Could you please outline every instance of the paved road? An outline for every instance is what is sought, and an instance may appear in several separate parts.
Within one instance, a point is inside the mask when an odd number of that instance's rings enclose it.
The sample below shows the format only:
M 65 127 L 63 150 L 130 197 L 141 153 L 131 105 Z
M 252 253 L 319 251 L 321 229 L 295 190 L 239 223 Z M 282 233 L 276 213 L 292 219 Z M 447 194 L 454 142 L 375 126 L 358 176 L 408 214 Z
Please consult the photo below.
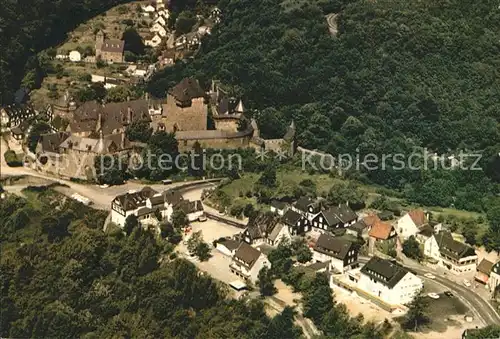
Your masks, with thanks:
M 433 269 L 414 263 L 407 262 L 405 266 L 415 271 L 422 278 L 427 281 L 432 280 L 444 286 L 451 291 L 458 297 L 464 301 L 471 310 L 477 316 L 487 325 L 496 325 L 500 324 L 500 317 L 491 304 L 472 290 L 441 275 Z M 426 273 L 432 273 L 435 277 L 435 279 L 429 279 L 422 275 Z M 370 259 L 366 257 L 359 257 L 359 263 L 365 263 Z
M 336 36 L 338 32 L 337 23 L 337 18 L 338 14 L 334 13 L 333 13 L 326 15 L 326 18 L 330 33 L 334 36 Z
M 132 190 L 138 190 L 144 188 L 145 184 L 138 182 L 130 181 L 122 185 L 113 186 L 106 188 L 101 188 L 96 185 L 88 185 L 76 183 L 71 181 L 52 177 L 38 172 L 28 168 L 20 167 L 9 167 L 2 164 L 0 168 L 0 176 L 3 177 L 27 175 L 48 180 L 46 181 L 56 182 L 67 185 L 70 189 L 61 188 L 61 192 L 70 195 L 76 192 L 92 200 L 94 204 L 93 207 L 98 209 L 109 210 L 111 202 L 115 196 L 126 193 Z M 171 188 L 175 188 L 184 185 L 189 182 L 177 182 L 170 185 L 157 184 L 147 185 L 160 192 Z M 23 185 L 16 185 L 13 189 L 17 191 L 24 186 L 28 186 L 29 184 Z M 197 181 L 192 181 L 192 183 L 198 182 L 203 183 L 202 179 Z M 9 192 L 9 185 L 4 188 Z

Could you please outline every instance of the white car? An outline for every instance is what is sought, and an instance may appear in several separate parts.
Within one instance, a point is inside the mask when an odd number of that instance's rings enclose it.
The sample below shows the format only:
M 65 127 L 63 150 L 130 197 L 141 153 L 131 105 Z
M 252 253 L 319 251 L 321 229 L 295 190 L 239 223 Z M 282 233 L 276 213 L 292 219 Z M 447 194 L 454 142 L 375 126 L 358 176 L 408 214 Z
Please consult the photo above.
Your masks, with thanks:
M 433 299 L 438 299 L 440 298 L 438 294 L 434 293 L 428 293 L 428 297 L 432 298 Z
M 110 186 L 108 184 L 105 184 L 98 186 L 103 189 L 107 188 Z
M 463 282 L 463 284 L 467 287 L 471 287 L 471 284 L 468 280 L 464 279 Z
M 425 273 L 424 276 L 429 279 L 435 279 L 435 276 L 433 274 L 429 273 Z

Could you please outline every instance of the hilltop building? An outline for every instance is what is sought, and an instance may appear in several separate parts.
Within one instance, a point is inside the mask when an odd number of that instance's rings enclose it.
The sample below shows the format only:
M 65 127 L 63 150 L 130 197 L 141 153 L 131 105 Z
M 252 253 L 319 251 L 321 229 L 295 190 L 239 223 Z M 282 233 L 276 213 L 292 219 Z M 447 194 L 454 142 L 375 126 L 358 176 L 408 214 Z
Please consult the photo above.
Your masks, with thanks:
M 118 63 L 122 63 L 124 60 L 123 56 L 124 54 L 124 46 L 125 42 L 123 40 L 111 39 L 106 39 L 103 31 L 101 29 L 96 35 L 95 54 L 97 60 L 102 60 L 106 62 Z

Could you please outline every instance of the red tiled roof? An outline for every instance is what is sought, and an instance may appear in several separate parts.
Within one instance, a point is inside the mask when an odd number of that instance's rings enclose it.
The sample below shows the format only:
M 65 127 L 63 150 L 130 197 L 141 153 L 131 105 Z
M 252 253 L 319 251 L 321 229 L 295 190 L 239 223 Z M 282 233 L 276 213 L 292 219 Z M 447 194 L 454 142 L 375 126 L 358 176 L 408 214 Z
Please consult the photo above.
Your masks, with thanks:
M 417 227 L 419 227 L 425 224 L 426 223 L 426 219 L 425 214 L 423 210 L 417 209 L 419 210 L 412 210 L 408 212 L 409 215 Z
M 377 239 L 386 240 L 390 237 L 390 234 L 393 229 L 392 225 L 380 221 L 376 221 L 373 225 L 369 233 L 369 236 Z

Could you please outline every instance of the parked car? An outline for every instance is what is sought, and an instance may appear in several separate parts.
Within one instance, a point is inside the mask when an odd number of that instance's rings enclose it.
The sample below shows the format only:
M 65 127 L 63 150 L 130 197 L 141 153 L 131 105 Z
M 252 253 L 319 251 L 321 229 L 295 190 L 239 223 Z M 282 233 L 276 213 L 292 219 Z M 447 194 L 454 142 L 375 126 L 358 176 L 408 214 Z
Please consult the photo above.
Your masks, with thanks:
M 162 180 L 162 182 L 164 185 L 168 185 L 173 183 L 173 181 L 169 179 L 165 179 L 167 180 Z
M 448 297 L 453 297 L 454 296 L 452 292 L 450 291 L 445 291 L 444 294 Z
M 429 273 L 425 273 L 424 276 L 429 279 L 435 279 L 435 276 L 433 274 Z
M 471 283 L 466 279 L 465 280 L 464 278 L 463 283 L 466 287 L 471 287 Z
M 109 187 L 111 185 L 105 184 L 101 185 L 99 187 L 104 189 Z
M 432 298 L 433 299 L 438 299 L 440 298 L 438 294 L 436 293 L 428 293 L 428 297 Z
M 205 215 L 201 215 L 198 219 L 199 222 L 203 222 L 207 221 L 207 217 Z

